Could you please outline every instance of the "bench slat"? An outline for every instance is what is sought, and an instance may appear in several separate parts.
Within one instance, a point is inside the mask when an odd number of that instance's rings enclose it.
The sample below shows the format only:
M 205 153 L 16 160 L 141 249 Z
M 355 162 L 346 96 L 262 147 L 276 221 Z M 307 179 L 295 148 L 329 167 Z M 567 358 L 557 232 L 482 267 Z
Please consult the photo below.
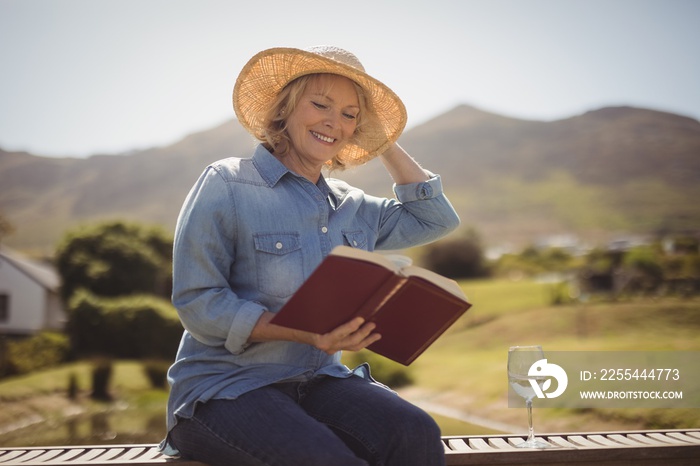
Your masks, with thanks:
M 82 461 L 88 461 L 88 462 L 98 458 L 98 457 L 104 453 L 105 449 L 103 448 L 88 448 L 90 449 L 86 449 L 80 457 L 81 462 Z
M 45 453 L 45 450 L 28 450 L 22 455 L 17 459 L 21 459 L 22 463 L 29 461 L 30 461 L 40 456 L 44 453 Z
M 489 444 L 493 446 L 495 448 L 499 450 L 516 450 L 517 448 L 512 445 L 502 438 L 496 437 L 494 438 L 489 438 Z
M 607 436 L 603 435 L 596 435 L 595 434 L 587 436 L 588 439 L 594 442 L 598 443 L 603 446 L 612 447 L 621 447 L 620 443 L 616 442 L 615 441 L 608 438 Z
M 561 436 L 549 436 L 550 443 L 554 444 L 556 446 L 567 448 L 577 448 L 577 446 Z
M 680 432 L 671 432 L 666 435 L 692 444 L 700 444 L 700 438 L 694 438 L 690 436 Z
M 472 450 L 464 440 L 459 438 L 454 438 L 456 439 L 449 439 L 447 443 L 451 450 L 456 451 L 470 451 Z
M 508 437 L 507 440 L 509 444 L 516 448 L 518 448 L 515 446 L 525 441 L 525 439 L 520 437 Z
M 50 461 L 46 462 L 46 464 L 61 464 L 73 460 L 81 455 L 85 452 L 85 448 L 76 447 L 78 448 L 73 448 L 61 449 L 60 453 Z
M 102 455 L 97 458 L 101 461 L 106 461 L 114 459 L 120 455 L 124 450 L 124 448 L 108 448 Z
M 648 437 L 647 435 L 641 434 L 629 434 L 628 437 L 629 438 L 639 442 L 639 443 L 646 444 L 654 446 L 659 445 L 664 445 L 667 443 Z
M 577 446 L 593 448 L 602 446 L 588 439 L 582 435 L 571 435 L 567 437 L 567 441 Z
M 609 439 L 610 438 L 622 444 L 622 445 L 633 446 L 639 446 L 639 442 L 629 439 L 626 435 L 618 434 L 613 434 L 609 435 Z
M 468 441 L 468 446 L 474 450 L 487 451 L 495 451 L 495 449 L 487 443 L 484 439 L 480 438 L 470 438 Z
M 62 450 L 55 449 L 51 449 L 46 451 L 41 455 L 37 457 L 35 457 L 33 461 L 38 462 L 45 463 L 50 461 L 61 454 Z
M 163 456 L 157 446 L 153 446 L 149 448 L 148 448 L 146 452 L 141 457 L 145 460 L 149 460 L 161 457 Z
M 136 447 L 127 450 L 124 455 L 120 456 L 119 460 L 127 460 L 134 459 L 138 457 L 145 451 L 145 447 Z
M 686 444 L 686 442 L 677 439 L 662 433 L 650 433 L 646 435 L 649 436 L 648 437 L 661 442 L 674 445 L 679 445 Z
M 4 462 L 2 463 L 8 462 L 26 453 L 26 450 L 10 450 L 12 451 L 7 451 L 0 455 L 0 462 Z

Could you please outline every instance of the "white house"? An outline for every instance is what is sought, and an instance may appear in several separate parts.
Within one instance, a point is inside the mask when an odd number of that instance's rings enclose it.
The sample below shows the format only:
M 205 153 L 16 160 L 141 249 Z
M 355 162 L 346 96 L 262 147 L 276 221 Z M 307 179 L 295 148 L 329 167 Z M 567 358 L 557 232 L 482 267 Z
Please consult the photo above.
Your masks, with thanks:
M 0 247 L 0 334 L 29 335 L 45 330 L 62 330 L 67 319 L 59 296 L 60 278 L 54 269 L 38 262 L 30 260 L 13 251 L 6 247 Z

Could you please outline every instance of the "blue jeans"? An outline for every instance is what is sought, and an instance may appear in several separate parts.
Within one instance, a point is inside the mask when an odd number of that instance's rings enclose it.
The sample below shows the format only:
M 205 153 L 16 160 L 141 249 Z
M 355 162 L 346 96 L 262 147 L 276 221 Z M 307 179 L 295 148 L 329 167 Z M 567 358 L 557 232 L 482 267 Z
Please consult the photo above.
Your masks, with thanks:
M 441 441 L 439 428 L 428 414 L 404 400 L 381 385 L 357 376 L 347 378 L 319 377 L 308 382 L 275 384 L 249 392 L 233 400 L 217 399 L 198 406 L 192 419 L 180 419 L 170 434 L 170 440 L 185 457 L 204 462 L 212 466 L 356 466 L 364 465 L 387 466 L 440 466 L 445 464 L 443 445 Z

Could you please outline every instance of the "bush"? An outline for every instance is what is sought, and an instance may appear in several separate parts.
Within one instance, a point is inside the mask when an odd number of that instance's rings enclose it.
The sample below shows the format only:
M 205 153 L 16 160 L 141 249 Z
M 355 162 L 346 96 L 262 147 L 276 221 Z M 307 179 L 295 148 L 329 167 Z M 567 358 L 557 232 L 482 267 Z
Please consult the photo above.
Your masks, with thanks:
M 130 296 L 118 298 L 99 298 L 83 290 L 76 293 L 69 305 L 69 321 L 68 326 L 74 351 L 80 355 L 100 355 L 121 358 L 152 358 L 173 359 L 176 352 L 183 329 L 173 306 L 166 300 L 152 296 L 144 295 Z
M 425 267 L 441 275 L 455 279 L 468 278 L 479 278 L 488 277 L 490 273 L 484 254 L 480 239 L 477 233 L 471 230 L 465 234 L 448 238 L 426 246 L 426 252 L 421 259 Z
M 658 288 L 663 282 L 664 275 L 660 253 L 652 247 L 637 247 L 628 251 L 623 260 L 623 265 L 634 273 L 634 279 L 632 283 L 634 291 L 652 291 Z
M 6 342 L 5 371 L 6 375 L 14 375 L 25 374 L 35 370 L 55 366 L 67 360 L 70 348 L 70 344 L 69 339 L 66 335 L 54 332 L 43 332 L 31 337 Z
M 153 388 L 161 389 L 166 388 L 167 374 L 170 364 L 169 362 L 156 360 L 149 360 L 144 363 L 143 368 L 145 374 L 149 380 Z
M 78 379 L 77 375 L 73 371 L 69 376 L 68 384 L 67 395 L 70 400 L 77 400 L 79 392 Z
M 111 401 L 112 397 L 109 388 L 110 383 L 113 370 L 113 366 L 112 361 L 104 359 L 95 361 L 92 372 L 92 398 L 101 401 Z
M 61 298 L 67 303 L 78 289 L 84 288 L 97 295 L 113 297 L 136 294 L 153 294 L 166 298 L 170 295 L 172 244 L 172 239 L 159 227 L 150 227 L 138 224 L 118 221 L 111 221 L 102 223 L 81 226 L 66 233 L 56 249 L 56 265 L 62 281 Z

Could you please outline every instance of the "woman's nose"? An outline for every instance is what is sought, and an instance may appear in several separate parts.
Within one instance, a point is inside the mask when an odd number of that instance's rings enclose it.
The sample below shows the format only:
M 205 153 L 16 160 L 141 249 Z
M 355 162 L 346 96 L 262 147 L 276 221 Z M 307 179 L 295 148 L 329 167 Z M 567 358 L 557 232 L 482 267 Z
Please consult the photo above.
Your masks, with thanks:
M 335 113 L 332 113 L 327 116 L 325 123 L 326 126 L 330 128 L 335 128 L 337 125 L 339 120 L 339 116 L 334 114 Z

